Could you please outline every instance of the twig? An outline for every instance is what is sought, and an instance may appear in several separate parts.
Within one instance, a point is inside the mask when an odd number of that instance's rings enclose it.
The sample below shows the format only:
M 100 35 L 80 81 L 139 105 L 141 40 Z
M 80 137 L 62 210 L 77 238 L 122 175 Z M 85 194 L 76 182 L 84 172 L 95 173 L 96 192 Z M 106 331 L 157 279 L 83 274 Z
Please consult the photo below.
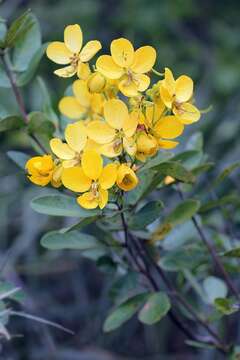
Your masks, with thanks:
M 240 296 L 231 279 L 225 269 L 221 261 L 218 256 L 214 247 L 211 243 L 207 238 L 203 230 L 199 224 L 197 219 L 196 216 L 192 216 L 192 221 L 203 243 L 204 243 L 216 265 L 224 278 L 228 286 L 231 291 L 237 298 L 240 302 Z M 178 187 L 178 192 L 181 199 L 184 200 L 184 197 L 182 192 L 179 186 Z
M 140 249 L 137 244 L 133 235 L 129 232 L 127 224 L 124 215 L 121 211 L 121 218 L 123 226 L 125 237 L 125 245 L 128 250 L 140 273 L 141 273 L 148 279 L 152 286 L 155 292 L 161 290 L 155 280 L 151 274 L 146 260 L 142 254 Z M 188 327 L 185 326 L 177 315 L 171 310 L 168 314 L 171 319 L 180 330 L 188 337 L 193 340 L 197 341 L 201 341 L 198 337 L 191 332 Z M 221 344 L 221 339 L 213 331 L 203 320 L 199 318 L 198 320 L 218 342 L 213 344 L 221 351 L 225 353 L 226 351 L 224 345 Z M 192 315 L 196 315 L 193 310 L 189 304 L 185 303 L 184 298 L 181 302 L 184 307 L 187 308 Z M 175 294 L 176 290 L 172 286 L 170 287 L 168 286 L 171 291 Z M 142 264 L 137 260 L 139 255 L 144 265 L 143 268 Z M 131 245 L 132 244 L 137 252 L 137 255 L 134 254 L 133 250 Z M 163 273 L 165 281 L 166 281 L 165 273 Z M 131 237 L 131 244 L 130 244 L 129 240 Z M 155 266 L 159 266 L 158 265 L 154 263 Z M 121 209 L 121 206 L 118 207 Z M 191 312 L 189 309 L 190 306 Z M 169 284 L 168 279 L 167 282 Z

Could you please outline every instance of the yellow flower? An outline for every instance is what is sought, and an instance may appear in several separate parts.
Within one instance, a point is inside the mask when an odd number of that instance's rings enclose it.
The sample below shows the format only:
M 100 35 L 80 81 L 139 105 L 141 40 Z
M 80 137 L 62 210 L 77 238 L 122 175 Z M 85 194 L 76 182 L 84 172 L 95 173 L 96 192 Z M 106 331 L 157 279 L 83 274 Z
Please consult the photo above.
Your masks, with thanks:
M 139 47 L 135 52 L 133 46 L 129 40 L 122 38 L 120 38 L 112 41 L 110 49 L 111 51 L 111 55 L 104 55 L 99 57 L 96 63 L 97 70 L 110 79 L 119 79 L 119 89 L 124 95 L 129 97 L 138 95 L 138 93 L 146 90 L 150 83 L 150 77 L 144 74 L 148 73 L 152 68 L 156 60 L 156 52 L 154 48 L 150 46 Z
M 99 72 L 95 72 L 88 78 L 87 83 L 88 88 L 90 93 L 99 93 L 103 92 L 104 89 L 107 83 L 107 79 L 100 73 Z
M 138 179 L 134 171 L 126 164 L 122 164 L 118 167 L 117 174 L 117 178 L 116 182 L 119 188 L 125 191 L 129 191 L 135 188 L 138 184 Z
M 82 31 L 79 25 L 76 24 L 67 26 L 64 31 L 64 42 L 57 41 L 50 43 L 47 49 L 46 53 L 49 59 L 53 61 L 58 64 L 65 65 L 69 65 L 59 69 L 54 72 L 57 75 L 61 77 L 71 77 L 77 73 L 78 77 L 85 79 L 89 76 L 90 72 L 88 62 L 102 47 L 100 42 L 96 40 L 90 41 L 82 48 L 83 38 Z
M 72 124 L 67 125 L 65 131 L 65 135 L 66 143 L 63 143 L 62 140 L 58 138 L 54 138 L 50 140 L 50 146 L 52 151 L 58 158 L 62 160 L 63 167 L 72 167 L 77 165 L 80 163 L 82 152 L 87 142 L 87 136 L 85 126 L 83 121 L 79 121 Z
M 140 131 L 138 135 L 137 136 L 136 144 L 137 146 L 136 158 L 141 161 L 144 162 L 145 162 L 147 157 L 150 157 L 155 155 L 158 149 L 158 142 L 156 138 L 152 135 L 149 133 L 144 132 L 146 131 Z
M 45 186 L 49 184 L 51 182 L 54 187 L 59 187 L 61 184 L 61 167 L 57 166 L 54 162 L 51 156 L 52 155 L 44 155 L 42 156 L 37 156 L 32 158 L 28 160 L 25 166 L 26 170 L 27 170 L 29 175 L 28 176 L 29 180 L 33 183 L 40 186 Z
M 137 119 L 134 115 L 129 114 L 128 109 L 125 103 L 118 99 L 112 99 L 105 102 L 104 107 L 104 117 L 107 122 L 99 121 L 93 121 L 88 124 L 87 129 L 87 133 L 89 138 L 93 140 L 97 143 L 102 145 L 100 149 L 101 153 L 106 156 L 111 157 L 119 156 L 124 148 L 127 153 L 131 156 L 135 154 L 136 150 L 136 145 L 134 140 L 132 137 L 136 130 L 138 124 Z
M 63 169 L 62 180 L 64 186 L 69 189 L 76 192 L 83 192 L 84 194 L 80 195 L 77 199 L 78 204 L 84 208 L 89 209 L 93 209 L 99 206 L 101 209 L 105 207 L 108 201 L 108 190 L 115 184 L 117 176 L 117 169 L 118 165 L 114 163 L 107 164 L 104 168 L 103 165 L 103 161 L 100 155 L 96 151 L 92 150 L 85 150 L 82 156 L 81 167 L 79 166 L 68 168 Z
M 167 108 L 172 109 L 173 112 L 177 117 L 183 124 L 190 124 L 199 120 L 200 116 L 200 112 L 194 105 L 189 102 L 192 97 L 193 93 L 193 82 L 191 78 L 185 75 L 182 75 L 175 80 L 172 73 L 170 69 L 165 68 L 165 78 L 160 83 L 160 92 L 161 98 Z
M 74 96 L 67 96 L 62 98 L 59 103 L 59 108 L 60 112 L 71 119 L 75 119 L 83 118 L 92 119 L 97 118 L 101 115 L 104 101 L 103 95 L 95 93 L 94 94 L 90 93 L 86 81 L 82 80 L 75 80 L 72 87 Z
M 164 116 L 165 107 L 163 103 L 159 101 L 159 102 L 147 107 L 146 110 L 146 120 L 145 122 L 149 132 L 156 138 L 158 142 L 159 148 L 170 149 L 176 147 L 178 144 L 178 142 L 172 140 L 176 138 L 182 134 L 184 130 L 184 126 L 180 119 L 177 116 L 171 115 Z

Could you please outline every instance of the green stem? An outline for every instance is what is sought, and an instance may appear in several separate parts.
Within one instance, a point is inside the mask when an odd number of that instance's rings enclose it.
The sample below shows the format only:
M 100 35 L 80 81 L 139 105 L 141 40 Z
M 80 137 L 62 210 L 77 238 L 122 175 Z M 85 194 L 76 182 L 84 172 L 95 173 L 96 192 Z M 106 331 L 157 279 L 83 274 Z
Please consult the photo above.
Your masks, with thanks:
M 25 107 L 23 98 L 17 85 L 15 79 L 14 75 L 9 65 L 6 51 L 1 51 L 0 54 L 1 59 L 7 76 L 10 82 L 11 86 L 13 92 L 21 114 L 26 125 L 29 123 L 29 119 Z M 44 153 L 48 152 L 46 150 L 36 137 L 32 134 L 30 135 L 29 133 L 29 135 L 32 139 L 39 147 L 43 152 Z

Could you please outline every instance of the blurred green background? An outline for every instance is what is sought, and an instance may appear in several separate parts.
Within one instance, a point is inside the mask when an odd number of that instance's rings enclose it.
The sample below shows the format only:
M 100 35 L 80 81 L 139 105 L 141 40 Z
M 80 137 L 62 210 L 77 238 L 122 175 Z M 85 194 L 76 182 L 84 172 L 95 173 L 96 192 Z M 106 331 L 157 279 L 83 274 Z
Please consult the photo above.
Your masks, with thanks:
M 39 246 L 39 238 L 45 231 L 69 225 L 70 220 L 41 216 L 30 209 L 29 202 L 35 195 L 45 193 L 45 189 L 39 189 L 28 184 L 23 174 L 4 154 L 9 150 L 21 150 L 33 154 L 28 139 L 14 131 L 11 135 L 0 134 L 0 226 L 1 242 L 0 246 L 1 276 L 23 287 L 27 294 L 26 309 L 31 312 L 62 324 L 75 332 L 74 336 L 69 335 L 24 319 L 11 319 L 9 330 L 14 336 L 11 342 L 3 342 L 0 354 L 0 359 L 13 360 L 62 359 L 66 360 L 151 359 L 214 359 L 212 352 L 199 354 L 184 344 L 184 337 L 166 320 L 153 327 L 145 328 L 135 320 L 110 335 L 103 334 L 101 327 L 110 305 L 108 293 L 112 275 L 101 272 L 90 260 L 79 257 L 78 252 L 47 252 Z M 199 108 L 204 109 L 212 104 L 212 111 L 202 116 L 201 121 L 187 129 L 182 140 L 182 147 L 190 134 L 200 130 L 204 135 L 205 149 L 209 155 L 210 159 L 217 162 L 216 171 L 239 158 L 240 150 L 240 86 L 240 5 L 239 1 L 207 0 L 117 0 L 40 0 L 8 0 L 0 2 L 0 15 L 10 22 L 30 7 L 40 21 L 44 42 L 55 40 L 62 40 L 64 27 L 69 24 L 77 23 L 82 26 L 85 40 L 97 39 L 101 41 L 104 47 L 103 51 L 108 52 L 111 40 L 121 36 L 126 37 L 134 42 L 135 47 L 150 44 L 158 50 L 158 61 L 155 67 L 160 72 L 168 65 L 176 75 L 187 74 L 194 79 L 196 99 Z M 70 81 L 57 78 L 52 72 L 57 67 L 44 56 L 37 73 L 45 80 L 56 110 L 58 101 Z M 39 88 L 39 83 L 36 79 L 22 89 L 28 111 L 41 109 L 42 100 Z M 0 117 L 18 112 L 11 90 L 0 88 Z M 239 175 L 231 179 L 238 185 Z

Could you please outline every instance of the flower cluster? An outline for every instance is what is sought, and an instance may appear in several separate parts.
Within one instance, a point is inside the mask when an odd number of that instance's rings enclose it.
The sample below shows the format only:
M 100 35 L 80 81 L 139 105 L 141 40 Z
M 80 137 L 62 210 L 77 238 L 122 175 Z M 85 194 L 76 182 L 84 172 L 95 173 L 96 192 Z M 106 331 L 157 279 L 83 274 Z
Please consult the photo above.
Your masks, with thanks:
M 151 85 L 151 76 L 156 72 L 153 68 L 156 61 L 156 50 L 150 46 L 144 46 L 135 50 L 131 42 L 124 38 L 113 40 L 110 46 L 110 55 L 101 55 L 97 60 L 95 66 L 90 67 L 89 62 L 101 48 L 101 43 L 96 40 L 90 41 L 82 47 L 83 38 L 81 29 L 79 25 L 70 25 L 65 28 L 64 35 L 64 42 L 51 42 L 47 49 L 47 57 L 58 64 L 66 66 L 53 72 L 60 77 L 70 77 L 77 75 L 78 79 L 72 83 L 72 95 L 63 97 L 59 103 L 59 111 L 71 120 L 66 127 L 63 140 L 56 137 L 50 140 L 50 146 L 53 154 L 35 157 L 29 160 L 26 165 L 30 180 L 37 185 L 45 186 L 50 183 L 56 187 L 62 186 L 78 194 L 77 200 L 80 206 L 88 209 L 92 209 L 97 207 L 104 208 L 108 201 L 108 192 L 112 187 L 115 192 L 132 190 L 138 183 L 136 172 L 141 162 L 145 162 L 156 154 L 160 149 L 172 149 L 178 145 L 177 139 L 183 132 L 185 126 L 199 120 L 200 112 L 193 104 L 193 80 L 184 74 L 175 79 L 170 69 L 166 68 L 161 80 Z

